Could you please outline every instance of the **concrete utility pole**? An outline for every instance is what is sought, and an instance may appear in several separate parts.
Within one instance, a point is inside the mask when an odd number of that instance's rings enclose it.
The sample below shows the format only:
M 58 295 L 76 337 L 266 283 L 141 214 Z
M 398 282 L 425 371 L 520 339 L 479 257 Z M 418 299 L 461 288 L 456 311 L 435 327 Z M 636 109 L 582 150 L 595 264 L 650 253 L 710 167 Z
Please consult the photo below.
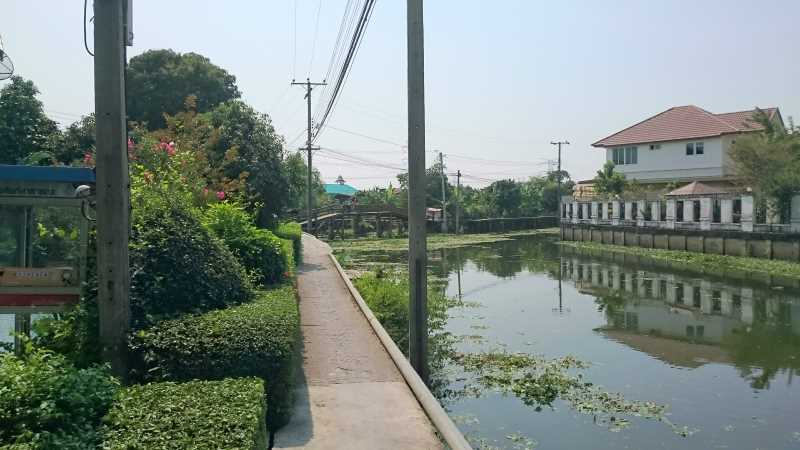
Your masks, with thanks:
M 425 211 L 426 187 L 425 160 L 425 114 L 424 91 L 424 47 L 423 0 L 407 0 L 407 59 L 408 119 L 408 168 L 409 266 L 410 287 L 409 292 L 409 361 L 425 384 L 429 382 L 429 371 L 427 357 L 428 340 L 427 319 L 427 257 Z
M 312 216 L 313 205 L 312 204 L 312 180 L 313 176 L 312 161 L 312 151 L 320 148 L 312 146 L 312 124 L 311 101 L 311 93 L 314 86 L 322 86 L 327 84 L 325 82 L 319 83 L 312 83 L 308 78 L 306 82 L 299 82 L 292 81 L 291 85 L 301 85 L 306 87 L 306 93 L 304 98 L 307 100 L 307 139 L 305 148 L 300 148 L 301 150 L 305 149 L 307 152 L 307 212 L 306 231 L 311 234 L 314 234 L 314 219 Z
M 571 144 L 567 141 L 556 141 L 551 143 L 551 145 L 557 145 L 558 149 L 557 178 L 557 215 L 560 219 L 561 215 L 561 187 L 562 183 L 561 160 L 562 160 L 561 155 L 562 145 L 567 145 Z
M 444 170 L 444 156 L 442 152 L 439 152 L 439 158 L 441 175 L 442 195 L 442 233 L 447 233 L 448 229 L 447 225 L 446 202 L 446 176 Z
M 461 173 L 458 169 L 456 175 L 457 176 L 456 199 L 455 224 L 455 230 L 456 234 L 460 234 L 460 216 L 461 200 L 460 183 Z
M 124 0 L 94 0 L 94 63 L 96 131 L 97 256 L 99 335 L 104 359 L 111 363 L 113 373 L 124 380 L 127 376 L 128 368 L 126 339 L 130 323 L 130 306 L 129 302 L 130 276 L 129 272 L 130 188 L 127 147 L 124 73 L 126 61 L 124 23 Z

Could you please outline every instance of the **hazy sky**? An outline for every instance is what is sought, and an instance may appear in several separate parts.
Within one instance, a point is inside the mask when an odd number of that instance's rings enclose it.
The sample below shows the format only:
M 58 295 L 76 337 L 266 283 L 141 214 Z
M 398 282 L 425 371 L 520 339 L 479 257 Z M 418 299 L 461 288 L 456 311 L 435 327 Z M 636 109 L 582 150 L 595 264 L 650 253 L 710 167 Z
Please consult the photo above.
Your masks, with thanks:
M 556 154 L 550 140 L 567 139 L 572 143 L 564 153 L 564 167 L 577 179 L 591 178 L 603 162 L 603 151 L 590 147 L 590 143 L 672 106 L 693 104 L 717 113 L 778 105 L 785 117 L 800 115 L 800 61 L 798 57 L 800 1 L 681 0 L 663 1 L 529 1 L 428 0 L 425 6 L 427 139 L 428 163 L 442 150 L 449 171 L 461 170 L 464 174 L 482 179 L 523 178 L 543 172 Z M 288 86 L 292 78 L 318 80 L 325 76 L 346 0 L 297 0 L 296 59 L 294 16 L 295 0 L 269 1 L 134 0 L 135 45 L 129 49 L 129 57 L 149 49 L 164 48 L 203 54 L 235 75 L 244 100 L 271 117 L 277 130 L 296 148 L 305 138 L 297 138 L 305 127 L 305 107 L 302 88 Z M 339 105 L 318 145 L 391 166 L 405 167 L 406 124 L 405 1 L 379 0 Z M 93 110 L 93 60 L 83 51 L 81 0 L 3 0 L 0 15 L 0 35 L 20 75 L 36 82 L 47 112 L 63 125 Z M 395 169 L 341 162 L 324 149 L 314 160 L 326 181 L 331 182 L 340 174 L 353 185 L 362 188 L 394 181 Z M 366 139 L 340 130 L 372 136 L 387 142 Z M 319 27 L 315 37 L 316 11 L 320 4 Z M 483 184 L 476 178 L 464 178 L 466 184 Z

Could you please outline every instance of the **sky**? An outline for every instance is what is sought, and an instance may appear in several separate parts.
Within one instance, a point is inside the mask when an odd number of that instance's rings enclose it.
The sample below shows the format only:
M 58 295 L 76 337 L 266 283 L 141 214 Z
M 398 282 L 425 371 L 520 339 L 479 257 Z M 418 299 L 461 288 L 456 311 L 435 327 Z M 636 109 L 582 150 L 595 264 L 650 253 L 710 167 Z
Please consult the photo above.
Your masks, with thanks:
M 604 161 L 604 151 L 591 147 L 591 143 L 670 107 L 692 104 L 717 113 L 778 105 L 784 118 L 800 115 L 800 59 L 795 55 L 800 38 L 800 1 L 684 0 L 547 1 L 428 0 L 425 6 L 426 160 L 429 166 L 441 151 L 449 174 L 461 170 L 463 183 L 481 186 L 503 177 L 523 180 L 544 173 L 557 155 L 553 140 L 569 140 L 563 152 L 563 167 L 577 180 L 591 179 Z M 179 52 L 198 52 L 235 75 L 244 100 L 269 117 L 291 151 L 304 144 L 306 122 L 304 90 L 290 85 L 291 79 L 319 81 L 325 77 L 347 0 L 272 0 L 268 1 L 134 0 L 134 45 L 127 50 L 129 58 L 150 49 L 169 48 Z M 379 0 L 340 100 L 316 144 L 323 148 L 314 154 L 314 164 L 328 183 L 340 175 L 354 187 L 386 186 L 407 163 L 405 1 Z M 0 37 L 19 75 L 35 81 L 48 114 L 64 126 L 93 110 L 93 61 L 83 48 L 83 2 L 79 0 L 2 0 Z M 361 165 L 342 161 L 341 152 L 364 161 Z

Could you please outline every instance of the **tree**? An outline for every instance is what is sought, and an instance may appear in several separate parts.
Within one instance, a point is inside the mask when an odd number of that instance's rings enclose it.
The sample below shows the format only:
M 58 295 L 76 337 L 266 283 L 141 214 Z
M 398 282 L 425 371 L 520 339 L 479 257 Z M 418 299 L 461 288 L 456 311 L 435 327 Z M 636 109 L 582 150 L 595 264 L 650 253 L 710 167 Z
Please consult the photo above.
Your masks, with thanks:
M 791 200 L 794 195 L 800 194 L 800 130 L 791 123 L 788 129 L 778 126 L 761 110 L 757 110 L 753 119 L 765 128 L 761 131 L 739 136 L 730 149 L 730 155 L 737 175 L 743 183 L 752 188 L 755 193 L 763 198 L 780 214 L 784 222 L 790 210 Z
M 220 105 L 209 113 L 211 126 L 217 130 L 218 137 L 209 149 L 209 161 L 211 165 L 220 168 L 223 175 L 231 179 L 244 178 L 246 182 L 246 192 L 250 209 L 254 212 L 259 226 L 268 226 L 288 203 L 289 193 L 289 181 L 283 164 L 284 156 L 283 139 L 277 136 L 268 116 L 257 112 L 250 106 L 239 100 L 231 100 Z
M 286 172 L 288 187 L 288 197 L 286 203 L 286 208 L 305 211 L 306 204 L 307 176 L 307 165 L 302 154 L 298 153 L 290 153 L 285 159 L 283 163 L 285 174 Z M 319 171 L 315 168 L 312 172 L 312 194 L 315 206 L 320 206 L 328 201 Z
M 489 189 L 494 197 L 493 200 L 494 212 L 501 217 L 513 217 L 518 216 L 522 198 L 522 193 L 519 185 L 514 180 L 500 180 L 490 184 Z
M 68 164 L 83 158 L 86 153 L 93 153 L 95 148 L 95 116 L 93 112 L 89 115 L 83 116 L 77 121 L 68 126 L 61 134 L 60 142 L 58 146 L 53 148 L 54 157 L 61 163 Z
M 622 195 L 625 190 L 627 183 L 625 175 L 614 170 L 615 164 L 611 161 L 606 161 L 602 169 L 598 171 L 596 176 L 594 179 L 594 188 L 596 193 L 610 197 Z
M 16 164 L 31 153 L 50 150 L 49 145 L 52 135 L 58 132 L 56 123 L 47 117 L 44 112 L 42 102 L 36 98 L 39 92 L 32 81 L 26 80 L 18 76 L 12 76 L 11 83 L 0 89 L 0 164 Z
M 178 53 L 171 50 L 151 50 L 131 58 L 127 71 L 127 111 L 129 119 L 146 123 L 150 130 L 163 128 L 166 124 L 164 113 L 174 115 L 182 110 L 186 98 L 192 95 L 198 99 L 197 111 L 201 113 L 209 111 L 221 103 L 241 97 L 235 82 L 235 77 L 223 69 L 211 63 L 209 59 L 196 53 Z

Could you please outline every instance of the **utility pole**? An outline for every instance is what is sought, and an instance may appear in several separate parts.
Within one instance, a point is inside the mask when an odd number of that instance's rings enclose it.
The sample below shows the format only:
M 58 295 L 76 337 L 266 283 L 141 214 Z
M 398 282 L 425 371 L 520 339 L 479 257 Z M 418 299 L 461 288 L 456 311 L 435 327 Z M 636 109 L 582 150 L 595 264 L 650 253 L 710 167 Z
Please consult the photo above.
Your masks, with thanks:
M 94 60 L 96 135 L 97 254 L 99 334 L 104 359 L 111 363 L 113 373 L 124 380 L 127 378 L 128 368 L 126 340 L 130 324 L 129 292 L 130 288 L 129 253 L 130 211 L 130 186 L 128 165 L 124 75 L 126 60 L 124 24 L 126 0 L 94 0 Z
M 455 230 L 456 234 L 460 234 L 460 216 L 461 200 L 460 183 L 461 173 L 458 169 L 456 173 L 457 178 L 456 195 L 456 200 L 455 223 Z
M 444 156 L 442 152 L 439 152 L 439 158 L 441 175 L 442 195 L 442 233 L 447 233 L 448 229 L 447 225 L 446 202 L 446 176 L 444 170 Z
M 562 181 L 561 162 L 562 158 L 561 157 L 562 145 L 567 145 L 571 144 L 567 141 L 555 141 L 550 143 L 553 145 L 557 145 L 558 149 L 558 155 L 557 172 L 556 176 L 557 180 L 557 215 L 560 221 L 561 213 L 561 189 Z
M 292 81 L 291 85 L 300 85 L 306 87 L 306 93 L 304 98 L 307 100 L 307 139 L 305 148 L 300 148 L 301 150 L 305 149 L 307 152 L 307 199 L 306 231 L 311 234 L 314 234 L 314 219 L 312 216 L 313 205 L 312 204 L 312 180 L 313 176 L 312 161 L 312 151 L 320 148 L 312 146 L 312 124 L 311 101 L 311 93 L 314 86 L 325 86 L 326 82 L 318 83 L 312 83 L 308 77 L 306 82 L 298 82 Z
M 429 383 L 429 373 L 427 353 L 428 343 L 427 316 L 427 254 L 425 212 L 426 187 L 425 160 L 425 114 L 424 91 L 424 45 L 423 0 L 407 0 L 407 64 L 408 128 L 408 192 L 409 252 L 408 257 L 410 285 L 409 294 L 409 361 L 425 384 Z

